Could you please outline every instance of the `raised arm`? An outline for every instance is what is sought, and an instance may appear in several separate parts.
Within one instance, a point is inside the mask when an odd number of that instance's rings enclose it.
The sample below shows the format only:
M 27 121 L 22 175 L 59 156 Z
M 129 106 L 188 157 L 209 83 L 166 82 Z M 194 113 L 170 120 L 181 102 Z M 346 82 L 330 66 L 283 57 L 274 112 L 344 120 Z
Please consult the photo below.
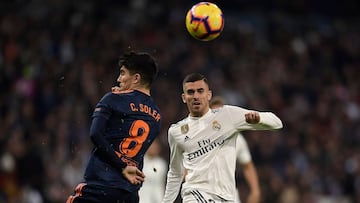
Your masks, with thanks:
M 228 105 L 224 105 L 223 110 L 227 111 L 227 115 L 231 120 L 234 125 L 234 127 L 240 131 L 245 130 L 270 130 L 281 129 L 283 126 L 282 122 L 278 116 L 271 112 L 263 112 L 245 109 L 240 107 Z

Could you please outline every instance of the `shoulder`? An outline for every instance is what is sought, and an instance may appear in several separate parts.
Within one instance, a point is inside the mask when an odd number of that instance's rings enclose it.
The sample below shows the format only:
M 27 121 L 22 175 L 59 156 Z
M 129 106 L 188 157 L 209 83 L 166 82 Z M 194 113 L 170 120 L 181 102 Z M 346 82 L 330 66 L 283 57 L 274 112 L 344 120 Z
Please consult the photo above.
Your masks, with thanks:
M 239 114 L 239 113 L 243 114 L 249 111 L 249 110 L 246 109 L 242 107 L 231 105 L 225 105 L 220 109 L 219 109 L 220 111 L 225 112 L 231 114 Z
M 230 115 L 235 115 L 241 113 L 245 113 L 247 110 L 241 107 L 232 105 L 225 105 L 219 108 L 213 109 L 211 109 L 211 113 L 214 114 L 223 114 L 228 115 L 232 116 Z
M 130 97 L 124 95 L 127 95 L 125 94 L 115 94 L 112 92 L 107 92 L 100 100 L 97 105 L 97 107 L 100 107 L 113 108 L 111 109 L 120 107 L 118 106 L 122 106 L 126 103 L 129 103 L 126 101 L 130 100 Z M 123 102 L 119 102 L 120 99 Z
M 111 92 L 108 92 L 104 95 L 100 101 L 102 102 L 106 102 L 119 99 L 123 99 L 134 96 L 138 96 L 136 91 L 130 90 L 129 91 L 113 92 L 115 91 Z
M 113 100 L 113 94 L 110 92 L 106 93 L 100 100 L 99 103 L 102 104 L 106 104 L 110 103 L 111 100 Z
M 186 118 L 185 118 L 181 120 L 176 123 L 171 124 L 170 128 L 175 128 L 188 123 L 189 120 L 187 116 Z
M 102 98 L 102 100 L 108 100 L 106 99 L 116 98 L 127 95 L 130 93 L 132 93 L 128 91 L 126 92 L 115 92 L 117 93 L 113 92 L 107 92 Z
M 102 98 L 102 100 L 107 99 L 113 97 L 114 94 L 111 92 L 107 92 Z
M 117 97 L 117 95 L 111 92 L 108 92 L 105 94 L 104 95 L 100 100 L 99 103 L 102 104 L 109 104 L 113 103 L 113 102 Z
M 224 105 L 222 108 L 226 110 L 247 110 L 244 108 L 239 106 L 231 105 Z
M 186 124 L 187 126 L 189 121 L 188 117 L 185 118 L 181 120 L 176 123 L 171 124 L 168 131 L 170 135 L 171 134 L 172 134 L 179 130 L 183 129 L 181 128 L 186 128 Z

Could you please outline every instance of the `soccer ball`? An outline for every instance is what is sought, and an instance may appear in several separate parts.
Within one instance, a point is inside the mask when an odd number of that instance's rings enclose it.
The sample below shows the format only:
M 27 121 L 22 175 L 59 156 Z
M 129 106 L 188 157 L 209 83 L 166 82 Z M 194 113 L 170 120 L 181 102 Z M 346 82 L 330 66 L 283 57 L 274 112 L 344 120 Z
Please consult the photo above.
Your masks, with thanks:
M 224 27 L 224 19 L 223 14 L 220 8 L 216 4 L 208 2 L 201 2 L 196 4 L 187 12 L 186 19 L 186 26 L 188 33 L 196 39 L 203 41 L 210 41 L 218 37 L 221 33 Z

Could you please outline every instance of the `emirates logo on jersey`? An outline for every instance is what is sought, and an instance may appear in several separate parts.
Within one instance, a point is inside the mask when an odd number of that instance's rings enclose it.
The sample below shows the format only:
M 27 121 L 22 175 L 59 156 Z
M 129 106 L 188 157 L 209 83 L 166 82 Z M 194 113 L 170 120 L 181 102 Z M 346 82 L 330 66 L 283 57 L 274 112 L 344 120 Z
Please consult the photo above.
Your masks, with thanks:
M 181 132 L 182 134 L 186 134 L 189 130 L 189 128 L 188 124 L 181 126 Z
M 221 128 L 221 124 L 217 121 L 213 121 L 212 126 L 213 130 L 219 131 Z
M 191 152 L 187 154 L 186 155 L 187 159 L 190 161 L 206 154 L 219 147 L 225 143 L 225 140 L 221 139 L 222 140 L 216 140 L 212 142 L 211 143 L 209 138 L 208 140 L 203 140 L 198 142 L 199 148 L 195 151 Z

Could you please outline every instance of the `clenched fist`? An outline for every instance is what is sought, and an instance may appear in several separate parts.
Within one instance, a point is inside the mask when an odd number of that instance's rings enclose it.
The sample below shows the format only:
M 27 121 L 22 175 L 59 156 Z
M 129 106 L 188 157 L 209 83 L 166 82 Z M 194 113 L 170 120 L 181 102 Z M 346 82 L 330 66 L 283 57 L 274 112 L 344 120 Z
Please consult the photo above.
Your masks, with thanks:
M 260 116 L 258 112 L 254 111 L 247 113 L 245 115 L 246 122 L 252 124 L 256 124 L 260 122 Z

